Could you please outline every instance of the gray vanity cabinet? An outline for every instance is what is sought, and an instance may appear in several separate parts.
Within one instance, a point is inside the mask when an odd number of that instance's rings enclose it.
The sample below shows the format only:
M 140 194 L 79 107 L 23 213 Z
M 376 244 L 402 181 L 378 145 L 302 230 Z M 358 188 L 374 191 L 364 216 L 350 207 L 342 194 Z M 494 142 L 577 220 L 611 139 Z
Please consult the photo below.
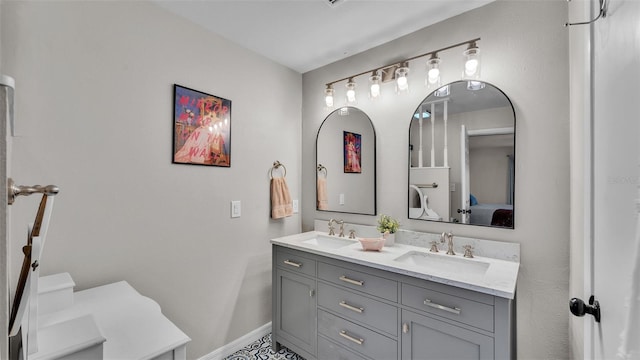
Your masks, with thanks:
M 450 323 L 415 313 L 411 311 L 403 310 L 402 315 L 403 330 L 402 339 L 402 360 L 441 359 L 461 360 L 484 359 L 494 359 L 494 338 L 454 325 Z
M 273 245 L 274 266 L 273 325 L 272 343 L 275 351 L 283 344 L 308 360 L 342 360 L 493 359 L 515 359 L 515 301 L 448 285 L 433 282 L 336 259 Z
M 278 265 L 274 264 L 274 285 L 273 338 L 282 339 L 291 350 L 308 359 L 315 359 L 317 337 L 316 326 L 316 282 L 315 277 L 309 277 L 308 274 L 315 274 L 315 261 L 310 259 L 285 252 L 280 252 L 274 256 L 274 260 L 279 261 Z M 274 340 L 274 349 L 279 348 Z

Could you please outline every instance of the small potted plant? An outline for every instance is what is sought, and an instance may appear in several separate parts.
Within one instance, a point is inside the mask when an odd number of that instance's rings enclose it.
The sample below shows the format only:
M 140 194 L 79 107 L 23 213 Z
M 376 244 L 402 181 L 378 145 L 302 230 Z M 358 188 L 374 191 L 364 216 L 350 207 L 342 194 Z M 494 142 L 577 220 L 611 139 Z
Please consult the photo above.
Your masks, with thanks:
M 385 245 L 390 246 L 394 244 L 395 240 L 395 234 L 399 228 L 399 222 L 395 219 L 390 216 L 383 214 L 381 214 L 378 220 L 378 224 L 377 229 L 382 235 L 385 239 Z

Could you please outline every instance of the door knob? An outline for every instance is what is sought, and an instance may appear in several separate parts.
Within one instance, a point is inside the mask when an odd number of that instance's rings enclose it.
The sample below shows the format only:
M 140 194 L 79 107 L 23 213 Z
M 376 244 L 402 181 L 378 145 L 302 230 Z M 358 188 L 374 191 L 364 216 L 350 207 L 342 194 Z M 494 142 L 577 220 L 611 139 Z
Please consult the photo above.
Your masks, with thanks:
M 572 298 L 569 303 L 569 307 L 572 314 L 576 316 L 582 317 L 586 314 L 590 314 L 595 317 L 595 321 L 599 323 L 601 319 L 601 315 L 599 302 L 592 295 L 589 299 L 589 303 L 585 305 L 584 301 L 578 298 Z
M 28 186 L 20 185 L 16 185 L 12 179 L 8 177 L 7 182 L 7 186 L 8 204 L 11 205 L 13 204 L 17 196 L 25 195 L 27 196 L 36 193 L 41 193 L 50 196 L 56 195 L 59 191 L 58 187 L 54 185 L 42 186 L 38 185 Z

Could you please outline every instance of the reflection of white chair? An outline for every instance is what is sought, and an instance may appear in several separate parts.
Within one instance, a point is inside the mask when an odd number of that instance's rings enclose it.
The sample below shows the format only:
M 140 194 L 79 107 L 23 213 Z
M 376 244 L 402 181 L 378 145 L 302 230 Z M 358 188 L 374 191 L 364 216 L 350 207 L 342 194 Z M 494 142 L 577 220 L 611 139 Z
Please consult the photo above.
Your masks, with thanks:
M 441 221 L 442 219 L 433 209 L 429 208 L 428 203 L 428 196 L 423 193 L 422 189 L 415 185 L 410 185 L 410 191 L 412 190 L 416 192 L 416 196 L 418 197 L 418 202 L 420 207 L 417 208 L 411 207 L 411 203 L 410 201 L 409 214 L 409 218 L 416 219 L 420 219 Z

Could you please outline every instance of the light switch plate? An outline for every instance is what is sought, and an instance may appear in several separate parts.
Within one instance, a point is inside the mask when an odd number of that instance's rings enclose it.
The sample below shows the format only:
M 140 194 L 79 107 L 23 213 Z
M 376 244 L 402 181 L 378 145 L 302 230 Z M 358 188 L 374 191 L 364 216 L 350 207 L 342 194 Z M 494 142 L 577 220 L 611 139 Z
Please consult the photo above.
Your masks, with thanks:
M 345 203 L 345 195 L 346 194 L 342 193 L 340 194 L 339 195 L 339 205 L 344 205 Z
M 299 201 L 296 199 L 292 201 L 293 214 L 294 213 L 298 213 L 299 211 Z
M 237 200 L 239 201 L 231 201 L 231 216 L 232 218 L 236 218 L 241 216 L 241 201 Z

